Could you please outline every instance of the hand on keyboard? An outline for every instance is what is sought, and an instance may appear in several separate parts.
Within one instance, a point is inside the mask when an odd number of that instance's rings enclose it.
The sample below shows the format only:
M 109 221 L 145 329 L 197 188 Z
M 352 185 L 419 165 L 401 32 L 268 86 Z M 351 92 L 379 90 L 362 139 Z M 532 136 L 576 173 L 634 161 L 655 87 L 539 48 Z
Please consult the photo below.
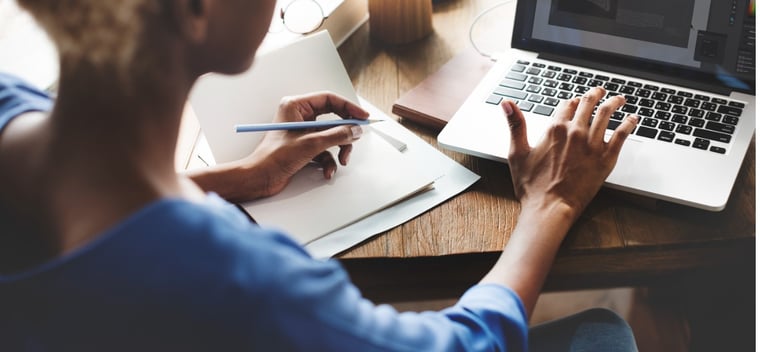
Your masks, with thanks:
M 501 105 L 507 115 L 512 140 L 508 157 L 515 193 L 523 206 L 535 206 L 558 205 L 568 207 L 577 217 L 594 196 L 614 167 L 623 144 L 627 137 L 635 127 L 639 117 L 629 114 L 617 127 L 607 143 L 603 140 L 611 115 L 627 102 L 623 96 L 613 96 L 602 103 L 594 113 L 597 103 L 604 98 L 606 91 L 600 87 L 591 89 L 580 98 L 574 98 L 558 108 L 555 121 L 539 144 L 532 148 L 528 145 L 525 118 L 516 104 L 511 101 L 504 101 Z

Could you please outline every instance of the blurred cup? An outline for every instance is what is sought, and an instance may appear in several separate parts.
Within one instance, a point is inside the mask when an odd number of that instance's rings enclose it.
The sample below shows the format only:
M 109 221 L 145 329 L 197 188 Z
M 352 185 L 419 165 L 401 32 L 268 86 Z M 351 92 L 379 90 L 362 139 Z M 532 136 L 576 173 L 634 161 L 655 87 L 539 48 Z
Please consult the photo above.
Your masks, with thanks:
M 432 0 L 369 0 L 370 30 L 372 36 L 388 44 L 402 44 L 411 42 L 427 36 L 433 31 L 432 22 Z

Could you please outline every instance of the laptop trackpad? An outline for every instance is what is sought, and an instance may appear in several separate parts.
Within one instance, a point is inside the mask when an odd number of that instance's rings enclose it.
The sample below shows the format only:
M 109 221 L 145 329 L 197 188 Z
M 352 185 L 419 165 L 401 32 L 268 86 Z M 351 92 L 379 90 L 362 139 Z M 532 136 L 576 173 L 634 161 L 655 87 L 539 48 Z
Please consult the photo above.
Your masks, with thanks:
M 607 182 L 617 184 L 631 184 L 637 176 L 637 170 L 639 170 L 639 177 L 641 171 L 639 162 L 644 146 L 641 141 L 633 139 L 627 139 L 624 144 L 620 154 L 616 165 L 611 174 L 607 179 Z

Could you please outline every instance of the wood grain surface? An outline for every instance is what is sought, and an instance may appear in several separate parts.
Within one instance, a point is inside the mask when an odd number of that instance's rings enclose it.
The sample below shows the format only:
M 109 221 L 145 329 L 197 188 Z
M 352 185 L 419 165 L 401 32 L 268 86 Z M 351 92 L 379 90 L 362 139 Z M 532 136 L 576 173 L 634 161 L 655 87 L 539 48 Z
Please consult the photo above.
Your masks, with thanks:
M 547 289 L 571 289 L 642 284 L 664 280 L 673 275 L 702 268 L 727 267 L 754 253 L 755 235 L 755 144 L 753 140 L 725 211 L 715 213 L 657 201 L 607 189 L 601 191 L 571 230 L 563 244 L 546 285 Z M 510 238 L 520 206 L 513 194 L 508 167 L 503 164 L 438 148 L 442 152 L 481 176 L 481 180 L 465 192 L 403 225 L 377 236 L 338 256 L 354 280 L 368 297 L 381 301 L 419 299 L 456 295 L 481 278 Z M 478 13 L 500 2 L 495 0 L 452 0 L 435 3 L 433 10 L 434 33 L 418 41 L 403 45 L 388 45 L 371 37 L 367 23 L 340 47 L 339 53 L 359 94 L 390 115 L 393 102 L 418 84 L 463 50 L 473 50 L 468 41 L 469 26 Z M 420 125 L 401 122 L 432 145 L 436 146 L 436 131 Z

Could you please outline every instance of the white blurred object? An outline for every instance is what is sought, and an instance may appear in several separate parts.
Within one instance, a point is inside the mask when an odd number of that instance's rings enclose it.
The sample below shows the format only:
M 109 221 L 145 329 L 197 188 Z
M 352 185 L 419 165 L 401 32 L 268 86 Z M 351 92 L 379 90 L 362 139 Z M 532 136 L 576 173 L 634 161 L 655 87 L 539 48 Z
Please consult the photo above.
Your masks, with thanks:
M 0 0 L 0 71 L 16 75 L 33 85 L 41 89 L 47 89 L 52 87 L 58 79 L 59 73 L 58 55 L 57 51 L 45 32 L 26 11 L 19 8 L 15 0 Z

